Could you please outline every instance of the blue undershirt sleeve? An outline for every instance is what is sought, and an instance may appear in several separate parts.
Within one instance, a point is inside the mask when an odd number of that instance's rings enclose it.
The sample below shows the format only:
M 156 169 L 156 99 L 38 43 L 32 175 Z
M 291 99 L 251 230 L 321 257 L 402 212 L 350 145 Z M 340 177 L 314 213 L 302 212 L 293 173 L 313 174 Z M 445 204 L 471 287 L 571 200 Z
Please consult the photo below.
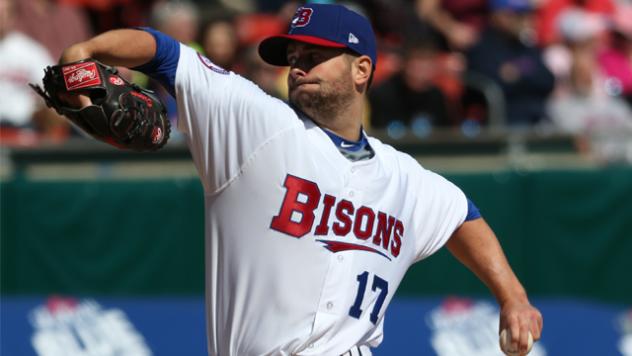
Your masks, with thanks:
M 468 212 L 466 216 L 465 221 L 469 221 L 477 219 L 482 217 L 479 210 L 473 202 L 469 199 L 468 200 Z
M 141 72 L 156 80 L 175 98 L 175 77 L 180 54 L 180 43 L 173 38 L 161 32 L 149 27 L 138 27 L 137 29 L 145 31 L 151 34 L 156 39 L 156 51 L 155 55 L 149 62 L 131 69 Z

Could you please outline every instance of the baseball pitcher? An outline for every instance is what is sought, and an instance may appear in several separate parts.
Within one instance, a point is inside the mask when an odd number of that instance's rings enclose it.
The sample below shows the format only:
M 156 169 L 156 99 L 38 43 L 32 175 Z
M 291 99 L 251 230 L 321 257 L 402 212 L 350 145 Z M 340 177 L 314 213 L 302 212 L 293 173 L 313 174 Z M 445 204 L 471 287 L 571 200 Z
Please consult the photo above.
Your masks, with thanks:
M 51 106 L 64 106 L 96 137 L 119 147 L 141 150 L 161 148 L 170 130 L 151 95 L 140 91 L 106 96 L 90 72 L 77 76 L 76 67 L 100 69 L 99 65 L 128 67 L 143 72 L 156 79 L 176 98 L 178 107 L 177 129 L 184 133 L 203 186 L 205 203 L 206 314 L 208 330 L 208 352 L 213 355 L 367 355 L 382 342 L 385 312 L 408 268 L 445 246 L 489 287 L 500 305 L 500 329 L 510 329 L 514 347 L 526 354 L 530 332 L 537 341 L 542 329 L 542 316 L 530 303 L 524 289 L 512 271 L 492 230 L 460 189 L 442 177 L 423 168 L 415 159 L 367 135 L 361 127 L 366 94 L 377 63 L 375 38 L 370 23 L 364 17 L 340 5 L 309 4 L 298 9 L 290 25 L 289 33 L 265 39 L 258 48 L 262 58 L 273 65 L 288 66 L 289 104 L 268 95 L 250 81 L 221 68 L 192 49 L 151 28 L 114 30 L 68 48 L 62 55 L 59 68 L 52 68 L 43 94 Z M 94 74 L 107 82 L 112 72 L 97 70 Z

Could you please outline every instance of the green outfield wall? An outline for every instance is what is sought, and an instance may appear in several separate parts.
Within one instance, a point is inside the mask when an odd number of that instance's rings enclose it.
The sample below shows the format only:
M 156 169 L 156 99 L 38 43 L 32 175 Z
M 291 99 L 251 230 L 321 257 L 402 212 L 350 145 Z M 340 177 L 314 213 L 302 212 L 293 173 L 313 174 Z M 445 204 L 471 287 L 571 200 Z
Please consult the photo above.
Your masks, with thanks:
M 6 295 L 20 294 L 83 294 L 122 295 L 203 294 L 203 202 L 201 185 L 196 178 L 180 179 L 137 181 L 63 181 L 35 182 L 24 180 L 4 181 L 1 186 L 1 292 Z M 569 296 L 624 303 L 632 303 L 632 166 L 597 170 L 480 173 L 446 175 L 474 201 L 498 235 L 512 265 L 532 296 Z M 401 295 L 487 295 L 487 289 L 446 251 L 441 252 L 413 266 L 397 292 Z

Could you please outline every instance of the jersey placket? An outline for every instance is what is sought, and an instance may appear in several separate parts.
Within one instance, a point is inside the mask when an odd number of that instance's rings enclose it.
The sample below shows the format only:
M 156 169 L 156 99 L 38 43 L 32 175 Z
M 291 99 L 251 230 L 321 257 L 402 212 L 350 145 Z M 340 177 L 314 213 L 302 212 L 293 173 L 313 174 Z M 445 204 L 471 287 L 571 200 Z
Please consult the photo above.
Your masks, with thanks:
M 331 253 L 329 260 L 329 266 L 323 286 L 322 292 L 314 324 L 314 334 L 324 333 L 337 322 L 340 322 L 349 315 L 349 310 L 352 305 L 356 292 L 356 277 L 357 273 L 353 270 L 355 254 L 364 252 L 354 251 L 342 251 L 335 253 Z M 355 165 L 350 165 L 344 175 L 344 180 L 345 184 L 341 192 L 341 198 L 352 202 L 355 209 L 362 206 L 363 193 L 361 189 L 359 173 L 360 168 Z M 318 342 L 310 345 L 310 348 L 316 348 L 335 335 L 329 335 L 329 337 L 320 337 Z M 354 242 L 352 238 L 353 233 L 353 229 L 342 241 L 349 242 Z

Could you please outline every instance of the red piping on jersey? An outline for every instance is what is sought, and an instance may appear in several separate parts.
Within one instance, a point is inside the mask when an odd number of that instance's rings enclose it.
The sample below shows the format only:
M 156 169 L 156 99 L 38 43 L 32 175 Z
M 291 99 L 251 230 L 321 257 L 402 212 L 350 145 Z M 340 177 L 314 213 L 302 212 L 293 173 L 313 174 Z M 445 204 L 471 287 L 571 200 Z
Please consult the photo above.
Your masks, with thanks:
M 319 240 L 315 241 L 321 242 L 325 244 L 325 248 L 334 253 L 345 251 L 354 250 L 366 251 L 376 253 L 386 258 L 390 261 L 391 259 L 385 254 L 373 248 L 367 246 L 349 243 L 337 241 Z

